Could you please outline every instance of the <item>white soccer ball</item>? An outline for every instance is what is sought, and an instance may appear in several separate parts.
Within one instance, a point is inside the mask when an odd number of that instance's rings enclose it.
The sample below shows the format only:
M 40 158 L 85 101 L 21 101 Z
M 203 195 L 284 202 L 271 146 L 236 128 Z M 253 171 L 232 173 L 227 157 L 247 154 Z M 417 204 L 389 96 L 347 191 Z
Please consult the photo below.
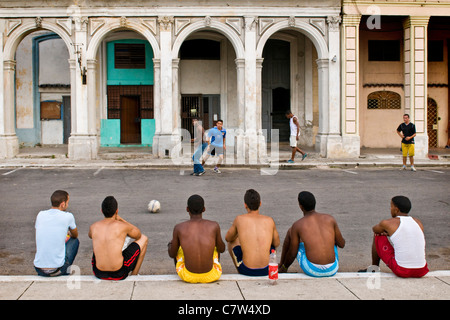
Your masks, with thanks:
M 160 211 L 161 206 L 159 201 L 157 200 L 151 200 L 148 204 L 148 211 L 152 213 L 156 213 Z

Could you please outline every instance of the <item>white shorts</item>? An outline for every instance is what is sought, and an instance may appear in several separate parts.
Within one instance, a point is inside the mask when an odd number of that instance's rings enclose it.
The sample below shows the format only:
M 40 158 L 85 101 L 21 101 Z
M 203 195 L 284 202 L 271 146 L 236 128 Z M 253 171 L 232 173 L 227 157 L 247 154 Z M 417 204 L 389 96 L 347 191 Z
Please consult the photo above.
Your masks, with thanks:
M 289 140 L 290 142 L 290 147 L 294 147 L 293 148 L 297 147 L 297 142 L 298 142 L 295 135 L 291 135 Z

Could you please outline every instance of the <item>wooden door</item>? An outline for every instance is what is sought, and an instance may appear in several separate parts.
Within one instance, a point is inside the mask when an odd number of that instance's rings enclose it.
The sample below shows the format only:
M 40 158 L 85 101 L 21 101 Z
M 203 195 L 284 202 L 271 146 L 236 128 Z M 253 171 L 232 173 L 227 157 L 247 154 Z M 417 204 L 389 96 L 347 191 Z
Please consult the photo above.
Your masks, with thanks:
M 121 135 L 121 144 L 141 144 L 141 126 L 140 119 L 141 121 L 140 110 L 140 96 L 120 96 L 120 113 Z

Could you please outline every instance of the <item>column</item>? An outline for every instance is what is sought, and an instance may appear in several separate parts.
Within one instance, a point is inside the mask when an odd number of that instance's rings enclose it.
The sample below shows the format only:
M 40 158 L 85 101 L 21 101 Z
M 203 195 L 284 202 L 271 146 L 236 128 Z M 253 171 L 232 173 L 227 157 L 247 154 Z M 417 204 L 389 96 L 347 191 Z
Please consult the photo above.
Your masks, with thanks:
M 154 65 L 154 78 L 153 95 L 153 99 L 154 103 L 153 105 L 155 124 L 155 132 L 153 140 L 152 149 L 152 153 L 154 156 L 158 156 L 159 142 L 159 137 L 161 133 L 161 119 L 160 96 L 160 78 L 161 80 L 160 71 L 160 59 L 155 59 L 154 57 L 153 61 Z
M 160 71 L 160 79 L 157 79 L 155 74 L 155 82 L 160 80 L 160 131 L 158 139 L 157 155 L 160 157 L 170 157 L 172 148 L 174 144 L 172 140 L 173 127 L 172 86 L 172 53 L 171 49 L 172 41 L 172 31 L 173 17 L 162 16 L 158 18 L 160 29 L 160 44 L 161 48 Z
M 359 27 L 361 15 L 343 15 L 342 32 L 341 36 L 342 42 L 341 57 L 342 79 L 342 93 L 341 97 L 342 111 L 342 126 L 343 146 L 349 156 L 359 157 L 360 153 L 359 118 Z
M 245 139 L 244 135 L 245 129 L 245 100 L 244 93 L 245 71 L 244 67 L 245 65 L 245 59 L 235 59 L 236 66 L 237 72 L 237 99 L 238 121 L 238 129 L 235 135 L 236 139 L 235 144 L 235 148 L 237 160 L 237 164 L 245 164 Z
M 318 71 L 319 100 L 319 130 L 316 136 L 316 149 L 321 157 L 327 157 L 327 144 L 329 129 L 329 63 L 329 59 L 318 59 L 316 60 Z
M 0 125 L 0 159 L 12 158 L 19 153 L 19 144 L 18 139 L 15 133 L 15 116 L 14 112 L 15 108 L 14 106 L 15 88 L 15 69 L 16 61 L 12 60 L 3 61 L 2 50 L 0 56 L 1 69 L 3 73 L 0 82 Z
M 245 83 L 244 87 L 245 109 L 245 143 L 248 147 L 248 157 L 250 165 L 257 162 L 257 145 L 258 143 L 256 129 L 257 100 L 256 97 L 257 90 L 256 89 L 256 33 L 257 17 L 251 16 L 244 17 L 245 23 Z
M 428 142 L 426 117 L 427 111 L 427 29 L 429 18 L 428 16 L 410 16 L 404 22 L 404 47 L 405 79 L 405 113 L 409 113 L 411 121 L 416 125 L 415 150 L 415 156 L 421 158 L 425 158 L 428 153 Z
M 75 160 L 90 160 L 96 158 L 98 142 L 97 144 L 96 134 L 91 131 L 89 127 L 92 120 L 90 122 L 88 91 L 95 90 L 95 74 L 91 71 L 94 66 L 90 63 L 89 79 L 86 73 L 86 83 L 83 80 L 83 76 L 87 71 L 86 51 L 87 41 L 87 28 L 88 20 L 84 17 L 76 16 L 74 19 L 75 23 L 74 46 L 77 51 L 76 56 L 76 60 L 69 60 L 71 79 L 71 134 L 69 138 L 68 154 L 70 159 Z M 94 87 L 88 90 L 88 85 Z

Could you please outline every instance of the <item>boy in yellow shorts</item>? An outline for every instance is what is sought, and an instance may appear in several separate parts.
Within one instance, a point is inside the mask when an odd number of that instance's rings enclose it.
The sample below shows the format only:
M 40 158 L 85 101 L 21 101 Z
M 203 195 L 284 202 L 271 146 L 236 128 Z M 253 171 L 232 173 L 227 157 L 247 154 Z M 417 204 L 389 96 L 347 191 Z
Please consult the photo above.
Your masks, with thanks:
M 415 149 L 414 138 L 416 136 L 416 132 L 415 125 L 411 122 L 408 114 L 404 114 L 403 117 L 404 122 L 399 125 L 397 129 L 397 133 L 402 139 L 402 147 L 403 163 L 402 170 L 406 170 L 407 157 L 409 155 L 411 166 L 411 171 L 416 171 L 414 164 L 414 153 Z
M 225 244 L 222 239 L 219 223 L 201 218 L 202 214 L 205 210 L 203 197 L 197 195 L 193 195 L 188 199 L 187 206 L 187 211 L 190 217 L 190 220 L 177 224 L 174 228 L 173 233 L 173 238 L 168 245 L 168 253 L 170 257 L 175 259 L 177 273 L 182 280 L 191 283 L 206 283 L 213 282 L 219 279 L 222 273 L 222 269 L 219 260 L 219 254 L 225 252 Z

